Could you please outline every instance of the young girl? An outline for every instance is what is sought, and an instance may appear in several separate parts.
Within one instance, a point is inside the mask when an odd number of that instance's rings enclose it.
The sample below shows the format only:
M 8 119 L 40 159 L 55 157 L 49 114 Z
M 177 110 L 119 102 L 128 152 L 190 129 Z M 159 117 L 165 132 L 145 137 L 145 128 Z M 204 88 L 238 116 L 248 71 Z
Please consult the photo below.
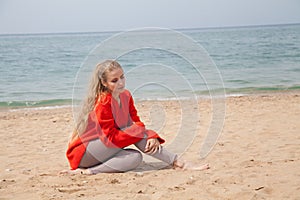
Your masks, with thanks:
M 135 169 L 142 161 L 142 156 L 141 152 L 148 154 L 179 169 L 190 169 L 201 170 L 210 168 L 207 164 L 199 167 L 194 167 L 188 166 L 185 162 L 180 160 L 176 155 L 168 151 L 160 145 L 165 141 L 157 133 L 151 130 L 147 130 L 137 114 L 137 111 L 134 105 L 133 99 L 129 91 L 125 89 L 125 82 L 124 71 L 118 62 L 109 60 L 97 65 L 90 84 L 88 96 L 85 101 L 79 114 L 75 130 L 71 137 L 66 154 L 70 164 L 71 169 L 70 173 L 93 174 L 101 173 L 124 172 Z M 125 147 L 134 144 L 140 151 Z

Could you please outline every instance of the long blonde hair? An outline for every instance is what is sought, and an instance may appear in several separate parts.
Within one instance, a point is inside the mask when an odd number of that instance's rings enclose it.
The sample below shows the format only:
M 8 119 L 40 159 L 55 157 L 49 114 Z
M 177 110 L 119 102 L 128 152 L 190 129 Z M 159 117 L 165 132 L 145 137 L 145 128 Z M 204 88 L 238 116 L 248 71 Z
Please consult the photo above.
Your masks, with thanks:
M 77 116 L 75 120 L 75 129 L 72 134 L 71 137 L 71 141 L 75 139 L 76 137 L 80 137 L 85 131 L 87 126 L 89 114 L 94 110 L 95 104 L 98 98 L 101 93 L 108 92 L 107 88 L 102 84 L 106 82 L 107 82 L 107 74 L 112 71 L 119 68 L 122 68 L 120 64 L 116 61 L 112 60 L 107 60 L 103 62 L 98 64 L 97 64 L 95 69 L 93 73 L 89 84 L 88 93 L 86 97 L 83 102 L 78 115 Z

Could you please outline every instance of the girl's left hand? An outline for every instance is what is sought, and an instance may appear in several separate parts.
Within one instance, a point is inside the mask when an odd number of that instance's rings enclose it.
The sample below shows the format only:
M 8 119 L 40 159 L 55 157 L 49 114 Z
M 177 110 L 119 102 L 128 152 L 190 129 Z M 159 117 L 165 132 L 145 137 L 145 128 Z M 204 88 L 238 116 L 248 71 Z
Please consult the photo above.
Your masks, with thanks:
M 161 146 L 159 141 L 157 140 L 159 139 L 153 138 L 152 139 L 148 139 L 146 145 L 145 149 L 145 153 L 150 154 L 150 155 L 154 154 L 158 151 L 159 153 L 161 150 Z

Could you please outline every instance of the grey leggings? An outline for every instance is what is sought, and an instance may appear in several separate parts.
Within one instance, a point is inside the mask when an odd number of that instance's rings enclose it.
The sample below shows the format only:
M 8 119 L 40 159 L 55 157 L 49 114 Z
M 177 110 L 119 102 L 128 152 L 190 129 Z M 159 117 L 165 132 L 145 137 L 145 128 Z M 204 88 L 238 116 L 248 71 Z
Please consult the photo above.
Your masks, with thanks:
M 81 168 L 88 168 L 93 174 L 102 173 L 124 172 L 135 169 L 142 161 L 142 154 L 138 150 L 132 149 L 109 148 L 104 145 L 100 139 L 90 141 L 88 145 L 85 153 L 82 159 L 79 166 Z M 168 164 L 172 164 L 175 160 L 177 156 L 176 155 L 168 151 L 162 147 L 161 151 L 154 154 L 152 156 Z M 134 145 L 144 153 L 147 140 L 143 139 L 138 142 Z

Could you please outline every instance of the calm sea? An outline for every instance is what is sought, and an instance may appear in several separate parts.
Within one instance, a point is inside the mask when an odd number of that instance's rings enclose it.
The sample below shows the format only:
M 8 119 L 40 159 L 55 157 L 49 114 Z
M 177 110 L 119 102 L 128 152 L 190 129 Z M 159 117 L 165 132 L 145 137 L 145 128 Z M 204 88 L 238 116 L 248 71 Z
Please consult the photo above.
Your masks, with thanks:
M 201 96 L 207 96 L 212 91 L 225 91 L 227 95 L 236 95 L 263 92 L 300 89 L 300 25 L 283 25 L 248 27 L 177 30 L 204 48 L 216 66 L 211 76 L 196 70 L 188 60 L 184 60 L 174 52 L 168 52 L 163 49 L 154 49 L 148 48 L 135 50 L 119 57 L 119 61 L 125 70 L 128 86 L 136 99 L 168 99 L 189 97 L 191 93 Z M 89 75 L 80 72 L 80 68 L 88 55 L 97 45 L 118 33 L 114 32 L 106 32 L 104 33 L 37 34 L 11 35 L 0 35 L 0 107 L 5 108 L 35 106 L 54 106 L 71 104 L 73 98 L 78 96 L 73 88 L 81 87 L 77 77 Z M 192 50 L 177 41 L 169 41 L 157 34 L 157 40 L 163 43 L 169 42 L 175 44 L 186 52 Z M 88 70 L 92 70 L 95 66 L 91 66 Z M 109 51 L 114 51 L 112 47 Z

